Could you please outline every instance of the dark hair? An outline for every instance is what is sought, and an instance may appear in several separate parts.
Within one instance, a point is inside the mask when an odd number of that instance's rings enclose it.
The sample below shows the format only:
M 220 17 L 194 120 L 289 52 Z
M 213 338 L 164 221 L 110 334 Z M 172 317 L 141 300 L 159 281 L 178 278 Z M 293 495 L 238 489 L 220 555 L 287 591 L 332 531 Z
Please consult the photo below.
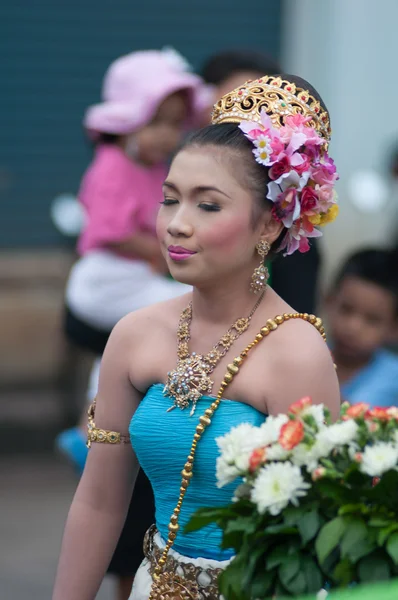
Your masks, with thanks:
M 231 76 L 239 72 L 249 71 L 255 73 L 272 75 L 272 74 L 280 72 L 281 69 L 276 60 L 266 54 L 249 50 L 228 50 L 216 54 L 210 57 L 204 64 L 201 71 L 201 76 L 207 83 L 217 85 L 221 83 Z
M 258 208 L 271 208 L 273 205 L 271 201 L 266 198 L 267 190 L 267 185 L 269 182 L 268 169 L 256 162 L 252 154 L 253 147 L 252 143 L 243 135 L 237 124 L 229 123 L 223 123 L 215 125 L 210 125 L 194 132 L 186 138 L 179 150 L 179 151 L 190 147 L 196 147 L 211 146 L 229 148 L 232 156 L 239 159 L 239 163 L 244 168 L 239 170 L 244 173 L 244 183 L 247 188 L 251 190 L 257 202 Z M 282 74 L 278 76 L 295 84 L 300 88 L 308 90 L 320 103 L 323 109 L 327 110 L 325 105 L 317 91 L 305 80 L 295 76 Z M 280 235 L 271 248 L 271 254 L 275 253 L 278 249 L 286 233 L 284 228 Z M 254 211 L 253 218 L 254 224 L 258 215 L 258 211 Z
M 343 264 L 338 272 L 334 282 L 334 288 L 337 290 L 345 278 L 352 276 L 371 283 L 380 287 L 389 292 L 394 296 L 396 313 L 398 315 L 398 250 L 389 250 L 368 248 L 358 251 L 352 254 Z

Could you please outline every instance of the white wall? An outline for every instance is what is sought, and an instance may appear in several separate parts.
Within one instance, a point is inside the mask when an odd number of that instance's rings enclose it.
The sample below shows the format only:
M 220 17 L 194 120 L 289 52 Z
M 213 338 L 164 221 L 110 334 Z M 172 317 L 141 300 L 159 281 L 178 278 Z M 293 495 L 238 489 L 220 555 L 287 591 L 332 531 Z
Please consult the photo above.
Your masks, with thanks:
M 283 63 L 286 71 L 305 77 L 319 92 L 330 110 L 333 133 L 330 154 L 335 159 L 341 179 L 338 185 L 338 189 L 341 212 L 337 221 L 325 229 L 324 245 L 327 277 L 332 267 L 351 249 L 367 243 L 385 244 L 390 237 L 392 216 L 398 197 L 390 194 L 387 205 L 372 215 L 361 212 L 352 204 L 347 187 L 352 174 L 363 169 L 376 169 L 389 184 L 387 172 L 390 146 L 398 137 L 398 0 L 284 0 Z

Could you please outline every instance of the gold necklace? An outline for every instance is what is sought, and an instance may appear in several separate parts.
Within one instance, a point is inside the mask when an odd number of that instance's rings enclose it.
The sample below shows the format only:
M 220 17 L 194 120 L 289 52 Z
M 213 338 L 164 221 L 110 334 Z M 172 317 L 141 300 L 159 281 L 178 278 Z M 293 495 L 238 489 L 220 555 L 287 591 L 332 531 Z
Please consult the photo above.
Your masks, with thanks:
M 264 297 L 264 291 L 259 298 L 248 316 L 238 319 L 212 348 L 208 354 L 204 355 L 195 353 L 189 354 L 190 329 L 192 321 L 192 302 L 182 311 L 177 332 L 178 346 L 177 352 L 178 360 L 176 369 L 167 373 L 167 381 L 162 394 L 174 398 L 174 404 L 167 410 L 170 411 L 177 407 L 183 410 L 192 404 L 190 416 L 194 414 L 196 404 L 200 397 L 211 394 L 214 383 L 209 376 L 234 342 L 249 326 L 251 319 Z

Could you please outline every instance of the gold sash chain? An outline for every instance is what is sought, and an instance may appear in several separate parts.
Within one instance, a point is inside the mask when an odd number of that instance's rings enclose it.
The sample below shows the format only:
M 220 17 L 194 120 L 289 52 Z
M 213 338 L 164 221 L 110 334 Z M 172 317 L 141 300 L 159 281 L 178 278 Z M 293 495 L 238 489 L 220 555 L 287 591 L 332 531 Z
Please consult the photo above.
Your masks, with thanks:
M 326 343 L 325 331 L 321 319 L 306 313 L 285 313 L 267 321 L 265 325 L 255 337 L 253 341 L 231 363 L 227 365 L 227 369 L 215 400 L 199 419 L 188 456 L 183 469 L 181 473 L 182 477 L 179 497 L 168 526 L 169 532 L 167 541 L 162 554 L 154 570 L 153 579 L 149 600 L 171 600 L 175 598 L 182 600 L 197 600 L 199 593 L 199 589 L 176 574 L 163 571 L 170 550 L 176 538 L 179 527 L 178 521 L 186 491 L 193 476 L 193 467 L 198 443 L 206 429 L 211 424 L 211 420 L 221 401 L 225 390 L 239 371 L 242 364 L 252 349 L 262 340 L 286 321 L 299 318 L 309 322 L 319 331 Z

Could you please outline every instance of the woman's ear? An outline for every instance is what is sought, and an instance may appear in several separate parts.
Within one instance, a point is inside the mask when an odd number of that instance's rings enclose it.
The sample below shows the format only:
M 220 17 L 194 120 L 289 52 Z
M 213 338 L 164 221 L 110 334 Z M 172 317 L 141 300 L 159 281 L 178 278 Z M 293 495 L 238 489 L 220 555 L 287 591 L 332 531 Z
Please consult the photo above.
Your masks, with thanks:
M 278 239 L 284 228 L 283 223 L 275 219 L 272 215 L 271 211 L 267 210 L 264 214 L 263 220 L 260 232 L 261 239 L 270 243 L 271 245 Z

